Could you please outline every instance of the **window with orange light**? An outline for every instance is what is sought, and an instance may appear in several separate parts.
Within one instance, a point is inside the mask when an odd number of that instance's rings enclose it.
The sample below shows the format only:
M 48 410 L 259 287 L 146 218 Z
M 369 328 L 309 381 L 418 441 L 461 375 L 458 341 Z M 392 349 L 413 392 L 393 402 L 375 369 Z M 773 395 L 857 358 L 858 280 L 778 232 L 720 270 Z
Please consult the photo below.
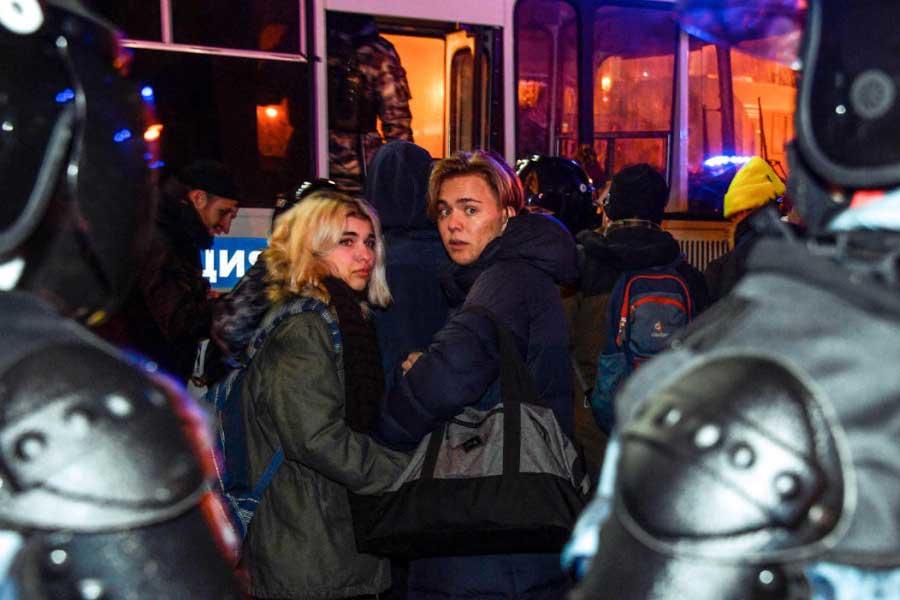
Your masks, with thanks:
M 629 165 L 645 161 L 666 174 L 672 137 L 673 91 L 677 29 L 669 11 L 636 7 L 602 6 L 596 9 L 593 35 L 594 53 L 592 62 L 593 86 L 594 147 L 606 177 Z
M 517 157 L 521 158 L 532 154 L 574 156 L 577 149 L 578 105 L 578 64 L 579 56 L 577 15 L 572 5 L 562 0 L 520 0 L 516 6 L 515 27 L 517 70 Z
M 300 182 L 311 177 L 312 165 L 304 132 L 308 131 L 308 65 L 301 63 L 270 61 L 138 49 L 134 53 L 133 78 L 153 92 L 143 99 L 147 121 L 142 135 L 148 146 L 147 161 L 151 168 L 159 170 L 161 177 L 176 172 L 197 158 L 211 158 L 228 164 L 234 171 L 242 195 L 241 204 L 247 207 L 271 207 L 278 193 L 289 191 Z
M 300 1 L 296 0 L 281 1 L 211 0 L 168 0 L 164 3 L 158 0 L 127 1 L 117 0 L 94 0 L 91 4 L 94 9 L 126 32 L 128 38 L 153 41 L 162 41 L 161 17 L 168 7 L 171 12 L 172 35 L 174 43 L 191 44 L 216 47 L 294 53 L 300 52 L 299 36 L 301 19 Z
M 688 193 L 689 207 L 692 212 L 720 213 L 722 198 L 733 175 L 747 157 L 760 156 L 769 160 L 776 172 L 785 178 L 787 174 L 786 145 L 794 136 L 793 122 L 797 77 L 793 70 L 776 62 L 758 58 L 737 50 L 711 44 L 692 37 L 690 41 L 689 74 L 689 94 Z

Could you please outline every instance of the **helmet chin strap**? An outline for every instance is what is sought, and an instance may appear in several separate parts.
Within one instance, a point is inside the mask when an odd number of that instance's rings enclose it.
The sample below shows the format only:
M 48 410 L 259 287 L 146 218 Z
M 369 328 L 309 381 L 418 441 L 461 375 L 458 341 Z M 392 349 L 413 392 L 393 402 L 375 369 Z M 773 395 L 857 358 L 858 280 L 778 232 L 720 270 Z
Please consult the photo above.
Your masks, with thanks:
M 0 264 L 0 290 L 5 291 L 9 291 L 15 288 L 19 281 L 24 270 L 25 262 L 22 257 L 16 256 Z

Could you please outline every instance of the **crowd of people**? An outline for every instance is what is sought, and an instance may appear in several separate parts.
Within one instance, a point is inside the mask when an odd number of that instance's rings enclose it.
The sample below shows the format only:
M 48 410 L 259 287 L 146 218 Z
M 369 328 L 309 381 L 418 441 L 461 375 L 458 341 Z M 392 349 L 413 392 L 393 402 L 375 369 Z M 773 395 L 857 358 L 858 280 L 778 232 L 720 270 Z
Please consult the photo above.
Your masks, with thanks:
M 572 584 L 560 567 L 558 552 L 461 556 L 430 556 L 389 563 L 355 550 L 349 494 L 371 494 L 388 490 L 406 466 L 407 454 L 430 432 L 468 407 L 488 409 L 502 402 L 498 386 L 500 351 L 493 319 L 472 307 L 487 309 L 513 333 L 543 401 L 554 413 L 564 433 L 574 439 L 574 380 L 570 351 L 584 358 L 592 383 L 609 375 L 598 371 L 599 339 L 606 337 L 606 300 L 622 273 L 673 263 L 682 255 L 676 241 L 659 227 L 669 195 L 664 178 L 649 165 L 635 165 L 615 175 L 606 204 L 606 229 L 572 231 L 551 215 L 527 210 L 521 180 L 500 156 L 484 151 L 464 152 L 436 162 L 414 143 L 398 141 L 383 145 L 370 165 L 364 201 L 327 187 L 305 195 L 275 220 L 269 247 L 236 290 L 218 301 L 211 333 L 227 361 L 238 362 L 253 334 L 297 298 L 319 301 L 338 323 L 341 345 L 335 350 L 323 315 L 308 311 L 279 325 L 253 359 L 242 389 L 252 474 L 259 478 L 274 450 L 283 449 L 286 462 L 262 498 L 243 545 L 241 564 L 249 574 L 251 595 L 263 598 L 309 597 L 346 598 L 385 593 L 407 598 L 561 598 Z M 708 303 L 705 283 L 697 270 L 681 261 L 698 314 Z M 596 408 L 597 421 L 608 435 L 611 406 Z M 563 296 L 578 298 L 576 305 L 564 305 Z M 599 465 L 603 455 L 595 455 L 588 464 Z

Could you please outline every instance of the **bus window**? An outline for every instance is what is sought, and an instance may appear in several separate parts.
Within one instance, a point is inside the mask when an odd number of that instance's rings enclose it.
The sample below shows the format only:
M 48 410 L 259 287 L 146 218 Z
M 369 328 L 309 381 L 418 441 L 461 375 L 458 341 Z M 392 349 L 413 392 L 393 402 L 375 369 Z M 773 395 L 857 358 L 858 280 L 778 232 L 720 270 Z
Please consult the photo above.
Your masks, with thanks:
M 123 2 L 116 0 L 95 0 L 94 7 L 126 32 L 122 44 L 135 54 L 130 67 L 131 75 L 140 85 L 147 123 L 143 136 L 150 146 L 145 159 L 162 176 L 174 173 L 197 158 L 212 158 L 227 163 L 234 171 L 240 187 L 243 207 L 272 207 L 277 193 L 286 191 L 313 175 L 310 136 L 310 69 L 303 54 L 300 33 L 304 18 L 301 2 L 246 2 L 242 0 L 164 0 L 141 2 Z
M 244 0 L 171 0 L 174 43 L 290 53 L 299 52 L 300 10 L 298 2 L 248 2 Z
M 305 63 L 260 60 L 148 50 L 136 50 L 132 68 L 134 77 L 141 85 L 149 125 L 144 139 L 152 139 L 150 163 L 152 167 L 174 173 L 197 158 L 213 158 L 223 161 L 235 171 L 241 193 L 242 207 L 272 207 L 276 193 L 289 190 L 299 182 L 312 176 L 306 134 L 309 130 L 307 101 L 308 67 Z
M 777 173 L 787 176 L 786 144 L 793 136 L 794 99 L 796 90 L 796 72 L 783 65 L 691 38 L 689 65 L 689 135 L 688 152 L 689 208 L 691 212 L 720 213 L 723 196 L 734 173 L 741 165 L 743 158 L 756 155 L 763 156 L 772 162 Z
M 128 38 L 132 39 L 232 49 L 253 50 L 295 54 L 300 52 L 300 33 L 302 19 L 299 2 L 248 2 L 244 0 L 177 0 L 133 2 L 123 2 L 119 0 L 96 0 L 93 7 L 123 30 Z M 163 33 L 163 21 L 168 23 L 170 30 Z
M 136 3 L 117 0 L 96 0 L 93 4 L 93 8 L 99 13 L 124 31 L 129 38 L 162 42 L 161 9 L 159 2 L 140 2 L 140 10 L 136 10 Z
M 613 173 L 630 164 L 647 162 L 666 174 L 671 143 L 672 102 L 677 28 L 669 12 L 652 9 L 611 6 L 601 6 L 596 9 L 593 37 L 594 53 L 592 64 L 593 82 L 594 144 L 598 157 L 607 174 Z
M 534 154 L 557 155 L 573 157 L 577 148 L 578 106 L 578 24 L 574 7 L 562 0 L 521 0 L 516 5 L 515 28 L 517 67 L 517 156 L 522 157 Z

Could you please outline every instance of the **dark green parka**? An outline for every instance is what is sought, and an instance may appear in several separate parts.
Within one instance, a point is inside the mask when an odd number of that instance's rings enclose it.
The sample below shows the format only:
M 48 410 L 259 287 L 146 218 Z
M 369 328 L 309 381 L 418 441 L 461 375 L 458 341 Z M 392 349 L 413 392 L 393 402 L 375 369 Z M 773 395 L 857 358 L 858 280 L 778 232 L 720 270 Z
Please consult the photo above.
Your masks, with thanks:
M 259 478 L 278 445 L 284 450 L 285 460 L 263 497 L 249 529 L 243 551 L 251 578 L 251 593 L 254 597 L 327 599 L 379 593 L 390 585 L 389 561 L 356 552 L 347 492 L 376 493 L 387 489 L 407 464 L 407 456 L 381 447 L 367 436 L 353 431 L 345 424 L 345 392 L 342 356 L 334 351 L 328 326 L 319 313 L 307 312 L 289 318 L 274 330 L 252 361 L 242 390 L 252 475 Z M 271 309 L 263 321 L 271 320 L 278 306 Z

